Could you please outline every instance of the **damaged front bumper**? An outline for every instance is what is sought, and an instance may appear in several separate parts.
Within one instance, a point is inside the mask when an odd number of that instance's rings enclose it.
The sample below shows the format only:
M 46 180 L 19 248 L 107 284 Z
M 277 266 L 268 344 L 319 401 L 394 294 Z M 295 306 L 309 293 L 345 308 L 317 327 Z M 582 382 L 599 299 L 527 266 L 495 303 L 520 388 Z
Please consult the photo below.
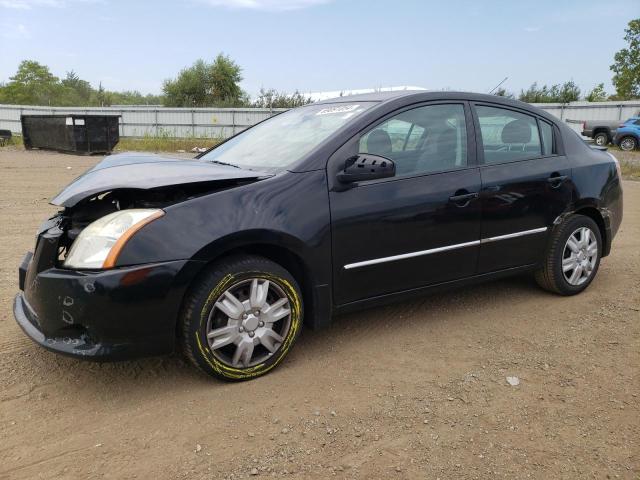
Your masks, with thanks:
M 79 271 L 59 268 L 57 264 L 59 229 L 54 225 L 42 230 L 38 237 L 35 253 L 26 255 L 19 269 L 20 292 L 15 298 L 13 307 L 16 320 L 25 333 L 36 343 L 52 351 L 70 356 L 101 361 L 122 360 L 137 357 L 169 353 L 174 349 L 176 322 L 183 296 L 191 279 L 203 265 L 199 262 L 181 260 L 98 271 Z

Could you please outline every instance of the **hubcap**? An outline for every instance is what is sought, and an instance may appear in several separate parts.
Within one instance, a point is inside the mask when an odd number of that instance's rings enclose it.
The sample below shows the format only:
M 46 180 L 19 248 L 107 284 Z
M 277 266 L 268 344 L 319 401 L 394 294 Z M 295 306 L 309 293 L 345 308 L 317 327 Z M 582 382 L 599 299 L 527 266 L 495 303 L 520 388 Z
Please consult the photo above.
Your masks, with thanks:
M 562 267 L 564 277 L 569 284 L 576 286 L 582 284 L 590 278 L 595 268 L 598 257 L 598 247 L 596 238 L 593 232 L 587 227 L 581 227 L 573 232 L 568 239 L 564 247 Z
M 620 145 L 622 149 L 627 151 L 635 148 L 635 142 L 631 139 L 624 139 L 621 143 Z
M 596 137 L 595 141 L 596 145 L 601 146 L 605 144 L 606 138 L 606 137 L 599 135 L 601 136 L 596 136 Z
M 262 278 L 253 278 L 239 282 L 228 289 L 218 298 L 209 316 L 207 324 L 207 338 L 213 355 L 225 364 L 235 368 L 247 368 L 265 361 L 280 348 L 289 331 L 291 323 L 291 314 L 289 301 L 281 286 Z

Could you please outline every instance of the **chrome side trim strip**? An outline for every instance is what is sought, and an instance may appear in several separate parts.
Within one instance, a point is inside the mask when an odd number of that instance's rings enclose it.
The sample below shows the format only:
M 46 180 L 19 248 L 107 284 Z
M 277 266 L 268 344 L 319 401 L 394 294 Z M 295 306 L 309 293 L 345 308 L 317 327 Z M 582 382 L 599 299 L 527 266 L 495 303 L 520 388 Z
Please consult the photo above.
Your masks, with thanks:
M 532 234 L 541 233 L 547 231 L 547 227 L 538 228 L 514 233 L 504 235 L 487 238 L 481 239 L 481 243 L 487 243 L 492 242 L 524 236 Z
M 413 252 L 386 257 L 379 258 L 348 264 L 343 267 L 346 270 L 367 266 L 422 256 L 462 248 L 508 239 L 519 237 L 532 234 L 541 233 L 547 231 L 547 227 L 542 227 L 534 229 L 498 236 L 486 238 L 479 240 L 467 242 L 420 251 Z
M 432 249 L 414 252 L 387 257 L 378 258 L 354 263 L 345 265 L 343 269 L 351 269 L 366 266 L 394 261 L 432 254 L 455 249 L 478 245 L 482 242 L 479 240 L 474 241 L 440 247 Z

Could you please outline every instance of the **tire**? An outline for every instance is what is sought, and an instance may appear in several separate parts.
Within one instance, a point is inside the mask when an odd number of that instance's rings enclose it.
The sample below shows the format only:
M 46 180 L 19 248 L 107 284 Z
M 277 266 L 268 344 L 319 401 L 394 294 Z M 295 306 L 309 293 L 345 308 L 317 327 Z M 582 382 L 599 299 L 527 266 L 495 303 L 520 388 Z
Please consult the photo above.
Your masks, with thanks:
M 626 151 L 632 151 L 636 149 L 638 145 L 638 143 L 637 139 L 631 136 L 627 136 L 622 138 L 619 143 L 621 150 Z
M 595 145 L 600 146 L 607 146 L 610 141 L 608 134 L 604 132 L 599 132 L 601 133 L 597 133 L 594 137 L 594 141 Z
M 228 381 L 242 381 L 264 375 L 280 364 L 292 347 L 300 333 L 303 322 L 303 302 L 300 288 L 291 274 L 279 265 L 263 257 L 246 255 L 230 257 L 217 262 L 201 275 L 186 296 L 179 321 L 181 322 L 180 343 L 183 351 L 191 363 L 206 374 Z
M 598 270 L 602 252 L 602 236 L 598 226 L 591 218 L 581 215 L 573 215 L 567 219 L 554 231 L 542 266 L 535 274 L 536 281 L 543 289 L 558 294 L 567 296 L 577 294 L 586 289 L 595 277 Z M 583 249 L 583 242 L 577 241 L 585 238 L 580 236 L 585 232 L 584 228 L 590 230 L 588 245 Z M 571 247 L 567 241 L 573 236 L 573 242 Z M 579 253 L 571 248 L 577 245 Z M 574 265 L 574 269 L 564 270 Z M 580 268 L 580 272 L 575 271 Z

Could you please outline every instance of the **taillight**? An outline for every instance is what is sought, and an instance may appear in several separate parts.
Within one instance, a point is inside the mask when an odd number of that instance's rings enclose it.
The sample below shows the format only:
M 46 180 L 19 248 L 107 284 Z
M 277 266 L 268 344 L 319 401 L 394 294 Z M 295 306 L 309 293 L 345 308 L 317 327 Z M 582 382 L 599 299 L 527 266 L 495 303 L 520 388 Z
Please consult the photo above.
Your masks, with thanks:
M 586 122 L 585 120 L 582 124 L 582 127 L 583 131 L 586 130 Z

